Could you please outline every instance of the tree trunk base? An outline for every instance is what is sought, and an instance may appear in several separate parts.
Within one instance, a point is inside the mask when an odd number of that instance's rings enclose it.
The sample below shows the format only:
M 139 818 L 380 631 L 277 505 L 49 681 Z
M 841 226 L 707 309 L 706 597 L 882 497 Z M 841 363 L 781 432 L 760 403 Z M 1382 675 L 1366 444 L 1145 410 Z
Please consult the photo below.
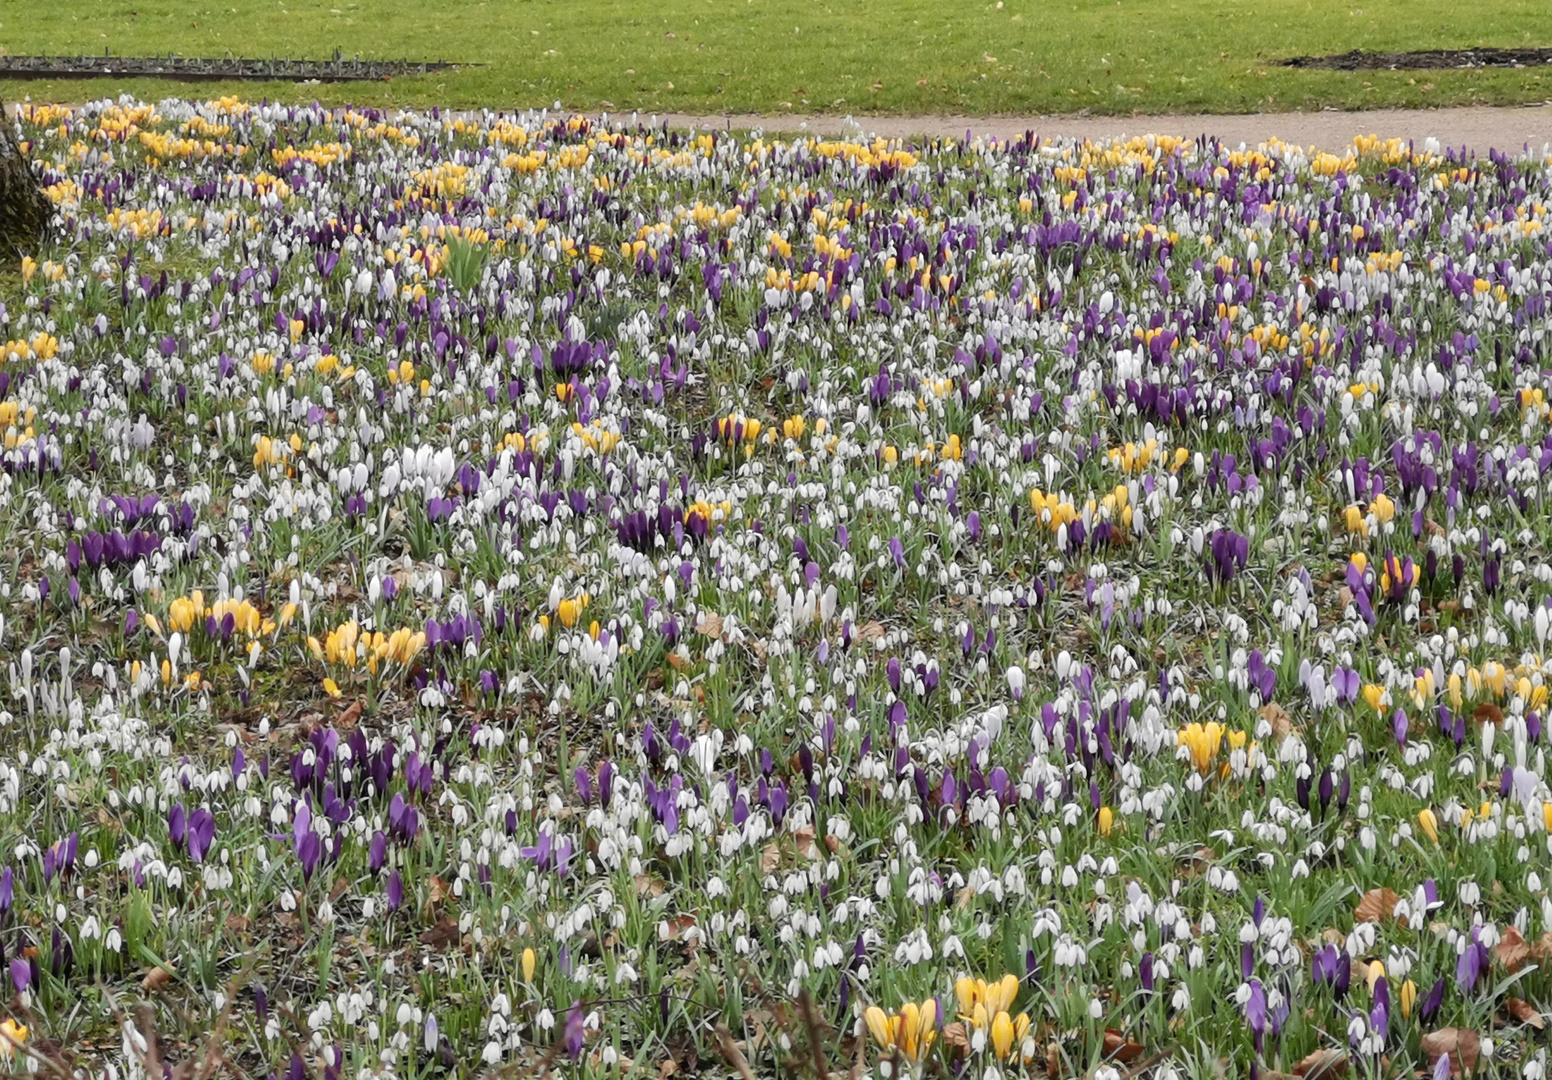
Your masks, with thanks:
M 53 207 L 29 161 L 16 140 L 10 117 L 0 102 L 0 251 L 9 256 L 35 253 L 48 238 L 53 218 Z

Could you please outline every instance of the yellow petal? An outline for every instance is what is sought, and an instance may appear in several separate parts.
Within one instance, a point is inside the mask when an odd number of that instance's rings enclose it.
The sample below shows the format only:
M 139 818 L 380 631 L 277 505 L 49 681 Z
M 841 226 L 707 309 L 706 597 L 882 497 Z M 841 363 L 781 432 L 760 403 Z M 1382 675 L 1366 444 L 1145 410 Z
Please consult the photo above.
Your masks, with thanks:
M 897 1020 L 898 1044 L 907 1056 L 913 1058 L 917 1057 L 917 1036 L 919 1028 L 920 1010 L 916 1004 L 908 1002 L 904 1004 Z
M 928 999 L 922 1003 L 917 1020 L 917 1039 L 920 1051 L 925 1051 L 935 1030 L 937 1020 L 938 1002 L 934 999 Z
M 975 980 L 967 976 L 963 976 L 955 981 L 955 990 L 959 1015 L 969 1018 L 977 1001 L 977 985 Z M 1549 823 L 1548 829 L 1552 832 L 1552 802 L 1546 805 L 1546 816 Z
M 864 1012 L 864 1018 L 867 1026 L 874 1039 L 882 1049 L 890 1049 L 894 1046 L 888 1018 L 881 1008 L 877 1006 L 871 1006 Z
M 1017 995 L 1019 982 L 1015 976 L 1007 974 L 998 983 L 991 987 L 988 997 L 988 1013 L 995 1014 L 1008 1011 Z
M 1005 1060 L 1009 1057 L 1014 1037 L 1014 1026 L 1006 1011 L 998 1012 L 991 1025 L 991 1035 L 994 1049 L 998 1059 Z

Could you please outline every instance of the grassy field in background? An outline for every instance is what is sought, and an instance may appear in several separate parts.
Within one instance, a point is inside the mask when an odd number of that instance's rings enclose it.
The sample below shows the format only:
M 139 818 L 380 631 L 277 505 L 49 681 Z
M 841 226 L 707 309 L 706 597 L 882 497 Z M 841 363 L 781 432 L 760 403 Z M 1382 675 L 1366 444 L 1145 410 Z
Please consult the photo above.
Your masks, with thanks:
M 1552 6 L 1542 0 L 1351 0 L 1339 4 L 1298 0 L 1129 0 L 1069 2 L 982 0 L 963 5 L 920 0 L 665 0 L 649 4 L 582 0 L 496 2 L 396 0 L 237 0 L 235 5 L 186 0 L 5 0 L 0 3 L 0 47 L 12 53 L 99 53 L 326 57 L 336 49 L 370 58 L 449 59 L 486 65 L 422 78 L 334 85 L 180 83 L 156 80 L 0 81 L 7 99 L 78 101 L 126 91 L 152 101 L 173 94 L 372 104 L 520 107 L 709 112 L 961 113 L 1206 111 L 1233 112 L 1542 102 L 1552 97 L 1552 70 L 1340 72 L 1283 69 L 1279 59 L 1338 51 L 1552 45 Z

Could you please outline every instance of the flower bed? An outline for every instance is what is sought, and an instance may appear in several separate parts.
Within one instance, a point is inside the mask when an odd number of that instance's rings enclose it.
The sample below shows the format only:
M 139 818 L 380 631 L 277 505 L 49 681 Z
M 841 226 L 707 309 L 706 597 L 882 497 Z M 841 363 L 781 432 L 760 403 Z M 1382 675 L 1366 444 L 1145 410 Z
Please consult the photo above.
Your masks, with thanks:
M 1489 1071 L 1542 1077 L 1552 911 L 1544 881 L 1552 808 L 1545 767 L 1548 417 L 1549 161 L 1360 140 L 1346 156 L 1147 138 L 1121 144 L 903 145 L 602 128 L 578 117 L 337 113 L 222 101 L 28 108 L 21 126 L 63 222 L 59 244 L 0 283 L 0 535 L 9 554 L 0 588 L 0 960 L 14 984 L 0 1052 L 134 1070 L 224 1053 L 252 1075 L 475 1074 L 508 1066 L 592 1076 L 720 1070 L 1119 1077 Z

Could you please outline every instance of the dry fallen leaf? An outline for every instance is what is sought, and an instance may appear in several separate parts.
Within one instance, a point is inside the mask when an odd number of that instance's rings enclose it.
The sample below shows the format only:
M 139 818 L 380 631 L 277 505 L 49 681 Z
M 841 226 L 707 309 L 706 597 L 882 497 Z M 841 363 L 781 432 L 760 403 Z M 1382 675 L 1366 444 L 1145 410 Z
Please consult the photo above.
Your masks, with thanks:
M 856 640 L 866 642 L 875 640 L 882 637 L 886 634 L 886 629 L 880 622 L 871 621 L 861 625 L 856 631 Z
M 1126 1039 L 1122 1033 L 1114 1029 L 1106 1029 L 1103 1038 L 1103 1045 L 1105 1057 L 1126 1064 L 1136 1059 L 1143 1051 L 1142 1044 Z
M 690 661 L 676 653 L 668 653 L 666 658 L 669 665 L 678 671 L 683 671 L 690 667 Z
M 1204 846 L 1196 850 L 1185 862 L 1185 871 L 1188 876 L 1195 876 L 1207 873 L 1211 868 L 1217 855 L 1214 849 Z
M 144 978 L 142 982 L 142 992 L 147 993 L 153 993 L 159 990 L 173 979 L 175 973 L 167 966 L 163 965 L 152 969 Z
M 1350 973 L 1350 980 L 1352 984 L 1367 984 L 1369 979 L 1369 962 L 1358 958 L 1352 958 L 1349 965 Z
M 419 938 L 421 943 L 437 949 L 446 949 L 456 944 L 460 938 L 457 920 L 450 917 L 444 917 L 432 927 L 422 933 Z
M 1349 1064 L 1347 1054 L 1340 1049 L 1328 1048 L 1315 1051 L 1304 1058 L 1293 1067 L 1293 1074 L 1306 1080 L 1334 1080 L 1347 1072 Z
M 1449 1055 L 1451 1076 L 1459 1076 L 1474 1070 L 1478 1059 L 1480 1044 L 1479 1036 L 1471 1029 L 1452 1027 L 1430 1032 L 1422 1036 L 1421 1046 L 1432 1067 L 1442 1057 Z
M 794 831 L 793 836 L 799 854 L 807 858 L 815 858 L 819 854 L 815 844 L 815 830 L 812 823 L 801 827 Z
M 683 936 L 685 931 L 696 926 L 698 921 L 693 913 L 681 913 L 666 921 L 670 940 L 680 940 Z
M 1500 963 L 1510 972 L 1516 972 L 1531 954 L 1531 948 L 1514 926 L 1510 924 L 1505 927 L 1499 941 L 1494 950 Z
M 774 841 L 766 845 L 762 852 L 760 865 L 762 874 L 770 874 L 776 869 L 780 862 L 780 854 L 778 846 Z
M 1505 1007 L 1509 1014 L 1520 1022 L 1539 1031 L 1545 1028 L 1545 1018 L 1535 1007 L 1520 999 L 1508 996 L 1505 1000 Z
M 638 874 L 633 879 L 636 895 L 640 897 L 656 898 L 664 895 L 667 886 L 661 879 L 649 874 Z
M 1275 702 L 1270 702 L 1260 708 L 1259 715 L 1271 725 L 1274 739 L 1280 741 L 1292 731 L 1292 725 L 1291 718 L 1285 709 Z
M 1400 897 L 1394 890 L 1387 888 L 1375 888 L 1366 892 L 1358 904 L 1355 913 L 1355 919 L 1360 922 L 1381 922 L 1393 918 L 1395 906 Z
M 718 613 L 707 612 L 700 615 L 698 622 L 697 629 L 703 635 L 710 638 L 720 637 L 723 629 L 723 619 Z
M 1479 723 L 1488 723 L 1501 724 L 1504 718 L 1503 710 L 1491 702 L 1483 702 L 1476 707 L 1473 713 L 1473 718 Z
M 362 714 L 363 707 L 361 699 L 356 699 L 340 712 L 336 719 L 336 726 L 342 728 L 353 728 L 358 722 Z
M 449 890 L 446 882 L 438 876 L 433 875 L 428 881 L 429 891 L 429 904 L 439 904 L 446 899 Z
M 941 1034 L 946 1045 L 965 1050 L 970 1049 L 965 1024 L 961 1022 L 955 1022 L 945 1025 Z

